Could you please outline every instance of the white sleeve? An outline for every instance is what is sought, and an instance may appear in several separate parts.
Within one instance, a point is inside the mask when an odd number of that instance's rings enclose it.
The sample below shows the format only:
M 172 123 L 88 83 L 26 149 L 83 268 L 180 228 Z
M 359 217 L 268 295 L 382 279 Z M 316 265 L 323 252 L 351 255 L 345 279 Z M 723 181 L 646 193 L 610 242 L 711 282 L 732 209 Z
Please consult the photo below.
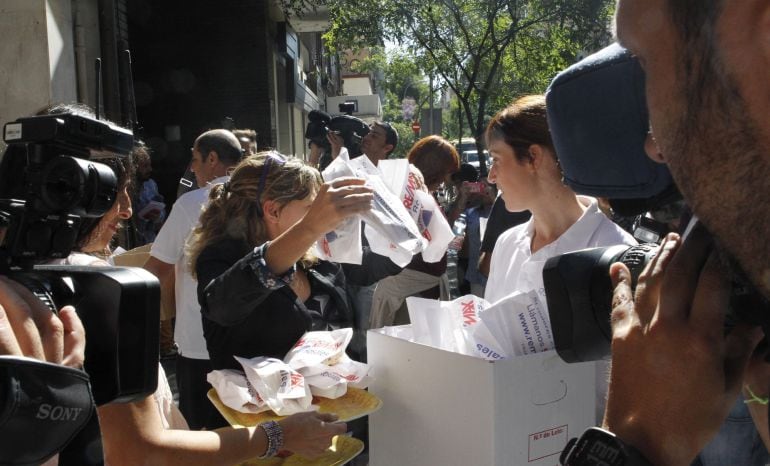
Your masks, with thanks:
M 503 260 L 501 250 L 502 248 L 499 247 L 500 241 L 503 236 L 502 234 L 497 240 L 494 247 L 490 261 L 490 268 L 486 286 L 484 298 L 491 303 L 493 298 L 495 301 L 498 295 L 497 291 L 500 287 L 498 275 L 500 273 L 496 270 L 500 267 L 499 261 Z
M 160 230 L 151 248 L 150 255 L 168 264 L 175 264 L 183 257 L 185 241 L 197 221 L 197 216 L 193 218 L 190 212 L 188 212 L 183 202 L 177 201 L 174 205 L 168 218 Z
M 629 246 L 636 245 L 637 242 L 632 235 L 613 222 L 608 218 L 605 217 L 602 221 L 592 237 L 590 243 L 585 247 L 599 247 L 624 244 Z

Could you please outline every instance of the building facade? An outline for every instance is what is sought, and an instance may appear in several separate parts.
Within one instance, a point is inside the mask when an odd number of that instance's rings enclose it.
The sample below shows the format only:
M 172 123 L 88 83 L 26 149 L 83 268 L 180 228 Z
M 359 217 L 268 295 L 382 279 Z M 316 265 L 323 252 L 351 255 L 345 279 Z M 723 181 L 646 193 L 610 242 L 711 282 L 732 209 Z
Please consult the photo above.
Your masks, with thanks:
M 286 20 L 275 0 L 160 0 L 0 0 L 0 21 L 7 36 L 0 47 L 0 124 L 31 113 L 53 102 L 82 102 L 98 106 L 109 119 L 133 127 L 137 135 L 146 140 L 153 150 L 154 175 L 166 199 L 175 199 L 177 182 L 187 166 L 194 137 L 210 128 L 251 128 L 258 132 L 258 146 L 304 157 L 307 150 L 304 133 L 308 111 L 325 107 L 327 95 L 339 95 L 342 85 L 336 57 L 325 52 L 320 35 L 328 26 L 328 15 L 322 10 L 308 12 L 300 19 Z M 101 79 L 97 81 L 96 58 L 101 60 Z

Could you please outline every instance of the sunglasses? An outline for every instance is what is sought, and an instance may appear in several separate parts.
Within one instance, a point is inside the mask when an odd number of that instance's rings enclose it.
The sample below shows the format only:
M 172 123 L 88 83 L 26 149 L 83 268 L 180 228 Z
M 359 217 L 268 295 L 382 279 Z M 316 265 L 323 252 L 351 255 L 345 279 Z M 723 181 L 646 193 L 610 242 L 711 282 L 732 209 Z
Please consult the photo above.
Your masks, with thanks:
M 285 164 L 287 159 L 278 152 L 272 151 L 266 154 L 266 159 L 262 169 L 256 195 L 257 205 L 257 213 L 260 218 L 264 216 L 264 213 L 260 202 L 259 201 L 265 187 L 267 177 L 271 167 L 274 164 L 281 166 Z

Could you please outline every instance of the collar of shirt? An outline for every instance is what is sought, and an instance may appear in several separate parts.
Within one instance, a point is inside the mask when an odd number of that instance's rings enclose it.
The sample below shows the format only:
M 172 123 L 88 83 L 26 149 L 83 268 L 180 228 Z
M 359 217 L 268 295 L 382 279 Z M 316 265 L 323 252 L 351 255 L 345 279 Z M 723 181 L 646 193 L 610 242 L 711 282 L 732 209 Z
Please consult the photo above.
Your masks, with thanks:
M 229 180 L 229 175 L 225 175 L 217 178 L 207 183 L 207 187 L 210 188 L 215 185 L 224 183 Z
M 533 218 L 529 220 L 519 231 L 515 240 L 518 249 L 530 255 L 528 260 L 544 260 L 556 255 L 585 248 L 586 243 L 592 236 L 604 216 L 598 207 L 597 199 L 587 196 L 577 196 L 579 201 L 586 209 L 581 217 L 558 238 L 551 243 L 538 250 L 535 254 L 531 254 L 531 242 L 534 232 Z

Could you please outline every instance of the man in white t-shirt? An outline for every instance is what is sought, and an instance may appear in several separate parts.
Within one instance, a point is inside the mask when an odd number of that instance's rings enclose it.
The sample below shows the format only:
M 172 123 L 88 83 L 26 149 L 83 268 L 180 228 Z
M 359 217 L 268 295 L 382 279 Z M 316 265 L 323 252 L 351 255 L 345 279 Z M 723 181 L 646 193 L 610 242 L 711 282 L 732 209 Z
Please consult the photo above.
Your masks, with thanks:
M 192 149 L 191 168 L 201 188 L 184 194 L 175 202 L 168 218 L 159 232 L 151 250 L 151 257 L 144 267 L 160 279 L 164 305 L 176 307 L 176 323 L 174 335 L 178 348 L 176 377 L 179 391 L 179 406 L 191 429 L 211 429 L 227 425 L 206 397 L 209 386 L 205 375 L 212 370 L 203 334 L 199 304 L 197 298 L 197 283 L 190 273 L 184 248 L 186 239 L 198 222 L 202 207 L 207 203 L 210 187 L 228 180 L 227 172 L 238 163 L 244 153 L 238 140 L 229 130 L 215 129 L 203 133 L 196 140 Z M 174 294 L 164 290 L 171 290 L 173 283 Z

